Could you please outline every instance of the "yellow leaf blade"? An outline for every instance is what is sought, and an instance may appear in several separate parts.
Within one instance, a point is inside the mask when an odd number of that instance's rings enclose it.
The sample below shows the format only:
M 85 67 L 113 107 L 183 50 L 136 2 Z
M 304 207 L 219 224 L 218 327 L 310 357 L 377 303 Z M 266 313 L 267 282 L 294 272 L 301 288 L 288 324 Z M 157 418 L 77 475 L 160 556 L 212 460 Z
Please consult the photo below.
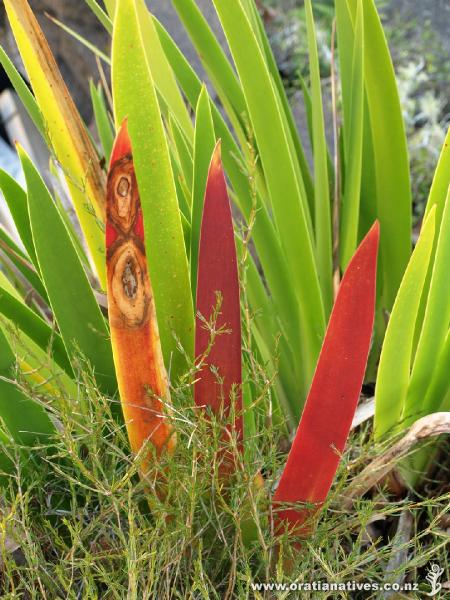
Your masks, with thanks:
M 104 222 L 105 214 L 105 176 L 100 166 L 96 152 L 91 142 L 75 105 L 63 80 L 47 41 L 29 5 L 27 0 L 5 0 L 5 6 L 9 21 L 37 102 L 45 122 L 46 132 L 55 155 L 64 172 L 78 217 L 92 255 L 101 282 L 105 283 L 105 269 L 102 248 L 103 233 L 98 221 Z

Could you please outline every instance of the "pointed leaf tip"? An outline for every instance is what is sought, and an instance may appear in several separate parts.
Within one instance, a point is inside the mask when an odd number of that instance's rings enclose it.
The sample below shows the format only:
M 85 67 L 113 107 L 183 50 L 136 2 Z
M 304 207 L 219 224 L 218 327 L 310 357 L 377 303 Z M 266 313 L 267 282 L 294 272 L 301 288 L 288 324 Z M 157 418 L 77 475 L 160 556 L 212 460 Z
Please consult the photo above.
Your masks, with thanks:
M 376 239 L 377 246 L 378 246 L 380 234 L 380 223 L 378 219 L 377 218 L 363 241 L 371 240 L 372 242 L 370 243 L 374 243 Z
M 276 508 L 275 527 L 281 533 L 286 525 L 301 537 L 308 537 L 313 527 L 312 520 L 326 499 L 339 464 L 340 455 L 344 450 L 364 378 L 374 321 L 377 258 L 379 241 L 379 224 L 375 223 L 362 242 L 351 260 L 343 277 L 330 319 L 311 386 L 296 436 L 274 497 L 274 504 L 291 503 L 311 503 L 316 505 L 312 508 Z
M 110 168 L 119 160 L 128 157 L 132 154 L 132 149 L 131 142 L 128 131 L 128 119 L 129 118 L 125 117 L 121 124 L 117 133 L 110 159 Z
M 153 292 L 147 265 L 141 204 L 126 119 L 119 129 L 114 145 L 107 179 L 106 226 L 106 256 L 108 304 L 111 340 L 122 406 L 131 447 L 134 453 L 138 453 L 147 440 L 151 441 L 159 455 L 164 449 L 172 450 L 176 442 L 171 427 L 164 414 L 170 400 L 170 393 L 162 353 Z M 141 472 L 145 473 L 151 459 L 151 453 L 147 453 L 141 465 Z
M 212 171 L 220 170 L 223 174 L 222 159 L 221 155 L 222 153 L 222 143 L 221 139 L 219 139 L 216 144 L 212 157 L 210 168 L 210 175 Z
M 211 334 L 200 317 L 196 319 L 195 356 L 203 357 L 204 363 L 194 389 L 195 402 L 199 406 L 210 406 L 217 415 L 224 409 L 225 415 L 229 414 L 232 394 L 236 400 L 235 411 L 237 415 L 234 425 L 238 437 L 242 440 L 243 431 L 242 412 L 242 391 L 240 296 L 237 260 L 231 209 L 225 178 L 220 159 L 220 141 L 216 146 L 211 160 L 207 182 L 200 238 L 196 312 L 209 321 L 214 314 L 218 304 L 217 291 L 221 294 L 220 310 L 216 316 L 215 329 L 225 328 L 226 332 L 219 334 L 210 349 Z M 210 367 L 215 367 L 223 382 L 219 383 L 217 376 Z M 233 395 L 235 385 L 237 389 Z
M 151 34 L 152 24 L 143 0 L 124 0 L 117 3 L 114 19 L 111 78 L 115 122 L 117 126 L 128 116 L 128 129 L 132 144 L 133 160 L 145 225 L 145 240 L 151 259 L 148 264 L 149 273 L 152 283 L 162 348 L 166 365 L 170 365 L 171 378 L 174 383 L 185 375 L 189 362 L 189 357 L 193 359 L 193 344 L 194 314 L 182 219 L 180 213 L 168 141 L 166 136 L 162 114 L 155 82 L 155 70 L 150 67 L 148 56 L 148 44 Z M 162 91 L 162 103 L 169 101 L 166 93 Z M 159 60 L 156 54 L 154 62 Z

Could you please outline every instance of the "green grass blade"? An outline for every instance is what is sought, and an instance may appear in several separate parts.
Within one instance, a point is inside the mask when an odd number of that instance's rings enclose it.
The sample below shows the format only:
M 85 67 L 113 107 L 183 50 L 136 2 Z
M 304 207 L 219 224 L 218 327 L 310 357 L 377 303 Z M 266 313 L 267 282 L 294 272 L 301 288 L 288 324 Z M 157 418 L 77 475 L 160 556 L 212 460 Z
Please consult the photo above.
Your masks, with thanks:
M 244 365 L 243 370 L 244 373 L 243 378 L 242 392 L 243 398 L 243 408 L 244 412 L 243 416 L 244 426 L 244 433 L 243 435 L 244 439 L 254 439 L 257 433 L 255 419 L 254 410 L 252 410 L 252 402 L 253 396 L 250 383 L 248 382 L 249 378 Z M 244 444 L 244 459 L 246 462 L 250 462 L 252 458 L 249 449 L 249 444 Z
M 42 179 L 29 158 L 20 147 L 19 153 L 27 184 L 29 213 L 35 248 L 41 271 L 52 309 L 68 354 L 73 359 L 78 360 L 80 352 L 91 364 L 98 382 L 104 390 L 114 394 L 116 387 L 113 361 L 108 331 L 85 272 L 63 221 Z
M 380 359 L 375 394 L 375 439 L 380 439 L 388 433 L 392 433 L 399 425 L 402 415 L 409 384 L 412 359 L 415 324 L 430 259 L 435 232 L 435 211 L 432 211 L 424 224 L 417 244 L 407 268 L 398 292 L 386 331 Z
M 364 69 L 365 87 L 361 186 L 358 238 L 362 239 L 376 217 L 381 221 L 381 244 L 374 337 L 367 373 L 369 380 L 374 380 L 379 353 L 386 328 L 385 311 L 390 312 L 405 268 L 410 256 L 411 206 L 409 175 L 409 166 L 403 120 L 393 67 L 384 34 L 373 0 L 362 3 L 364 10 Z M 341 84 L 343 99 L 345 161 L 352 159 L 348 156 L 350 111 L 353 97 L 352 80 L 354 34 L 358 4 L 358 0 L 336 0 L 337 30 L 341 72 Z
M 113 27 L 112 22 L 108 15 L 97 2 L 96 0 L 85 0 L 86 3 L 97 18 L 104 27 L 108 33 L 112 34 Z
M 362 239 L 370 228 L 370 224 L 377 218 L 378 212 L 376 200 L 376 181 L 374 149 L 368 104 L 366 94 L 364 105 L 363 148 L 361 182 L 361 190 L 359 222 L 359 239 Z M 384 271 L 382 256 L 380 254 L 379 261 L 378 274 L 377 297 L 374 332 L 373 341 L 368 363 L 366 374 L 367 381 L 375 382 L 376 377 L 377 367 L 382 344 L 384 337 L 386 326 L 386 313 L 383 307 L 382 294 L 382 275 Z
M 119 0 L 114 24 L 112 74 L 115 117 L 117 127 L 127 116 L 129 133 L 133 149 L 133 157 L 144 217 L 146 241 L 149 259 L 149 272 L 153 287 L 161 342 L 166 366 L 175 379 L 186 371 L 186 359 L 178 350 L 179 342 L 188 356 L 193 356 L 194 315 L 186 252 L 180 215 L 168 148 L 155 89 L 142 37 L 143 33 L 138 18 L 139 13 L 134 0 Z M 134 40 L 133 44 L 129 43 L 130 38 Z
M 322 296 L 327 315 L 331 310 L 333 301 L 332 284 L 332 251 L 330 193 L 327 158 L 327 144 L 326 140 L 319 63 L 316 35 L 311 0 L 306 0 L 305 7 L 310 66 L 312 111 L 314 168 L 315 210 L 314 214 L 316 257 L 319 279 L 322 291 Z
M 195 135 L 194 148 L 194 166 L 192 200 L 191 241 L 190 261 L 192 294 L 195 303 L 197 284 L 198 258 L 200 235 L 206 185 L 211 158 L 216 144 L 216 140 L 210 105 L 206 87 L 203 88 L 199 98 L 196 113 Z
M 195 109 L 202 86 L 202 83 L 194 70 L 163 25 L 153 16 L 153 21 L 161 43 L 164 52 L 179 84 L 191 108 Z
M 86 48 L 106 64 L 110 66 L 110 58 L 95 45 L 82 35 L 77 32 L 51 15 L 47 14 L 47 18 L 48 18 L 57 26 L 83 46 Z
M 296 174 L 272 82 L 265 61 L 244 10 L 239 3 L 230 4 L 224 0 L 213 0 L 226 35 L 243 88 L 255 136 L 271 199 L 271 204 L 277 225 L 280 240 L 288 262 L 292 284 L 298 296 L 301 315 L 301 325 L 304 342 L 304 364 L 308 379 L 312 376 L 314 367 L 320 348 L 320 341 L 324 333 L 325 321 L 323 305 L 312 246 L 302 199 L 300 195 Z M 302 257 L 302 269 L 298 267 L 298 257 Z
M 433 269 L 426 308 L 421 332 L 412 370 L 405 409 L 405 426 L 407 426 L 418 417 L 422 416 L 423 401 L 438 359 L 443 349 L 450 322 L 450 279 L 448 275 L 448 267 L 450 263 L 450 188 L 449 188 L 442 218 L 435 256 Z
M 108 163 L 111 154 L 114 137 L 113 127 L 107 109 L 103 91 L 100 85 L 96 87 L 92 80 L 90 82 L 90 92 L 91 98 L 97 130 L 99 136 L 105 159 Z
M 0 429 L 0 487 L 4 486 L 8 481 L 8 475 L 15 471 L 15 465 L 7 450 L 11 443 L 10 437 L 5 433 L 3 429 Z
M 274 94 L 283 123 L 285 135 L 288 143 L 292 161 L 296 174 L 301 197 L 305 202 L 305 208 L 306 218 L 310 224 L 313 213 L 314 195 L 313 186 L 308 163 L 305 156 L 297 127 L 275 59 L 262 21 L 253 0 L 244 0 L 240 3 L 245 13 L 259 46 L 271 80 Z M 262 198 L 267 197 L 268 193 L 263 173 L 258 173 L 258 188 Z M 244 151 L 247 144 L 243 145 Z M 250 126 L 246 125 L 247 131 Z
M 346 159 L 345 170 L 345 186 L 343 194 L 340 228 L 340 257 L 341 267 L 344 271 L 354 253 L 358 243 L 359 215 L 360 204 L 363 143 L 364 109 L 364 39 L 363 16 L 363 3 L 359 1 L 355 29 L 351 79 L 351 86 L 347 91 L 351 93 L 346 124 L 344 132 L 344 151 Z
M 27 307 L 24 300 L 18 290 L 2 271 L 0 271 L 0 293 L 1 303 L 0 318 L 4 333 L 14 353 L 16 362 L 28 384 L 41 387 L 47 392 L 59 394 L 63 390 L 72 398 L 78 398 L 77 387 L 73 379 L 73 372 L 70 365 L 65 348 L 59 335 L 54 329 L 50 329 L 46 321 L 42 322 L 42 318 Z M 56 377 L 58 384 L 56 389 L 53 382 Z

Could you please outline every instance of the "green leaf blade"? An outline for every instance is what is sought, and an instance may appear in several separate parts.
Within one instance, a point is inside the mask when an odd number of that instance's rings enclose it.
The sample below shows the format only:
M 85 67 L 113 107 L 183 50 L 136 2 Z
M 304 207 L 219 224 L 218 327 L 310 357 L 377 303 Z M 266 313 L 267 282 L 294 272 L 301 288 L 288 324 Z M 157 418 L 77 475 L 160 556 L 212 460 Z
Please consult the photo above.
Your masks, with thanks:
M 323 299 L 327 315 L 331 311 L 332 301 L 332 249 L 331 226 L 330 194 L 328 166 L 327 144 L 326 140 L 319 63 L 316 35 L 311 0 L 306 0 L 305 6 L 310 65 L 312 113 L 313 146 L 314 162 L 315 216 L 316 258 Z
M 195 305 L 197 282 L 198 260 L 201 226 L 206 186 L 211 159 L 215 147 L 216 141 L 211 111 L 206 87 L 203 88 L 198 101 L 196 116 L 196 122 L 194 144 L 194 169 L 192 199 L 191 240 L 190 265 L 191 265 L 191 283 L 193 296 Z
M 80 351 L 94 369 L 97 380 L 104 390 L 114 394 L 116 387 L 115 375 L 108 330 L 78 255 L 62 219 L 42 179 L 29 158 L 20 147 L 19 153 L 27 184 L 30 220 L 36 252 L 45 287 L 68 354 L 72 360 L 78 361 Z
M 193 357 L 194 329 L 194 315 L 186 252 L 181 221 L 169 153 L 154 84 L 144 48 L 135 0 L 119 0 L 114 23 L 112 73 L 116 126 L 128 117 L 128 129 L 133 149 L 133 157 L 143 211 L 150 277 L 153 285 L 161 341 L 166 367 L 176 379 L 186 371 L 186 358 L 178 350 L 179 342 L 189 357 Z
M 37 266 L 37 260 L 34 247 L 29 219 L 27 204 L 26 193 L 18 183 L 5 171 L 0 168 L 0 187 L 12 216 L 21 240 L 27 252 L 35 267 Z
M 0 313 L 16 325 L 43 350 L 47 352 L 51 347 L 51 354 L 60 367 L 73 377 L 73 372 L 62 339 L 47 323 L 17 298 L 16 298 L 5 289 L 0 280 Z
M 382 295 L 384 308 L 390 311 L 411 253 L 411 193 L 408 156 L 405 131 L 395 75 L 387 43 L 374 1 L 368 0 L 364 5 L 364 27 L 365 85 L 369 108 L 375 163 L 377 211 L 380 222 L 381 237 L 380 242 L 383 285 Z
M 358 2 L 354 41 L 351 80 L 351 86 L 347 90 L 351 92 L 350 105 L 348 109 L 346 134 L 344 140 L 346 167 L 345 187 L 343 196 L 340 237 L 340 246 L 341 266 L 344 270 L 355 250 L 358 242 L 362 166 L 363 144 L 364 109 L 364 45 L 363 8 L 362 2 Z
M 305 342 L 304 363 L 307 379 L 311 379 L 325 328 L 325 320 L 323 304 L 306 216 L 304 210 L 304 202 L 299 191 L 297 177 L 277 100 L 275 96 L 272 81 L 259 46 L 245 12 L 239 2 L 231 4 L 224 0 L 213 0 L 226 35 L 243 88 L 255 136 L 271 199 L 271 203 L 280 238 L 288 264 L 292 280 L 292 285 L 296 291 L 300 306 L 302 335 Z M 302 256 L 302 269 L 298 268 L 298 258 Z
M 428 296 L 422 328 L 412 370 L 410 383 L 405 408 L 405 420 L 406 426 L 422 415 L 424 398 L 434 372 L 435 367 L 444 346 L 450 323 L 450 279 L 448 275 L 448 266 L 450 262 L 450 187 L 449 187 L 443 214 L 436 248 L 433 268 Z
M 15 359 L 13 351 L 3 331 L 0 328 L 0 416 L 9 432 L 15 441 L 20 444 L 30 446 L 37 442 L 45 443 L 56 430 L 46 411 L 39 403 L 25 396 L 12 380 Z
M 90 83 L 90 91 L 93 110 L 98 133 L 105 158 L 106 161 L 109 161 L 112 149 L 114 137 L 112 126 L 108 113 L 104 96 L 103 91 L 100 85 L 96 87 L 92 81 Z
M 375 439 L 381 439 L 389 432 L 395 431 L 399 424 L 403 412 L 410 379 L 410 371 L 412 358 L 414 333 L 417 316 L 431 254 L 435 232 L 435 210 L 429 216 L 423 227 L 416 247 L 406 270 L 391 314 L 382 349 L 379 366 L 375 394 Z

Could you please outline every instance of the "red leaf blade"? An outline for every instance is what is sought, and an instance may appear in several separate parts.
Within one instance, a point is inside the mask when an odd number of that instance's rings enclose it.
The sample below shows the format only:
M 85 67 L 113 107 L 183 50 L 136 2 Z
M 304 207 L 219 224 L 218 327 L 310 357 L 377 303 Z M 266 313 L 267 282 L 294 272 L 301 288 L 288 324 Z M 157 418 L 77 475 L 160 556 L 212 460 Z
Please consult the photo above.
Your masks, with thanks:
M 165 408 L 161 399 L 170 400 L 169 388 L 162 355 L 152 289 L 147 267 L 141 206 L 134 169 L 131 144 L 125 120 L 114 143 L 107 180 L 106 227 L 106 254 L 108 307 L 112 347 L 123 412 L 132 451 L 137 454 L 147 439 L 152 442 L 158 454 L 165 448 L 171 450 L 176 443 L 172 428 L 164 416 Z M 149 457 L 144 458 L 141 470 L 145 473 Z
M 369 351 L 374 319 L 377 257 L 379 238 L 379 227 L 377 222 L 363 240 L 349 264 L 341 283 L 325 336 L 315 373 L 302 416 L 286 465 L 273 499 L 274 504 L 303 502 L 316 504 L 314 508 L 296 509 L 276 509 L 276 530 L 281 531 L 287 526 L 301 536 L 308 536 L 310 529 L 305 523 L 319 510 L 329 491 L 347 440 L 363 381 Z
M 220 154 L 220 141 L 216 146 L 211 162 L 208 175 L 200 236 L 197 290 L 195 353 L 196 357 L 205 356 L 211 341 L 211 333 L 198 315 L 199 312 L 207 321 L 211 319 L 218 305 L 217 292 L 221 294 L 220 310 L 215 323 L 215 329 L 223 328 L 227 332 L 217 335 L 200 371 L 194 389 L 195 402 L 197 406 L 209 406 L 217 415 L 222 409 L 225 415 L 229 414 L 232 393 L 235 398 L 236 419 L 234 425 L 238 438 L 242 440 L 243 427 L 241 386 L 242 382 L 240 296 L 237 260 L 231 209 Z M 217 368 L 217 374 L 211 371 L 211 367 Z M 217 375 L 222 379 L 219 383 Z

